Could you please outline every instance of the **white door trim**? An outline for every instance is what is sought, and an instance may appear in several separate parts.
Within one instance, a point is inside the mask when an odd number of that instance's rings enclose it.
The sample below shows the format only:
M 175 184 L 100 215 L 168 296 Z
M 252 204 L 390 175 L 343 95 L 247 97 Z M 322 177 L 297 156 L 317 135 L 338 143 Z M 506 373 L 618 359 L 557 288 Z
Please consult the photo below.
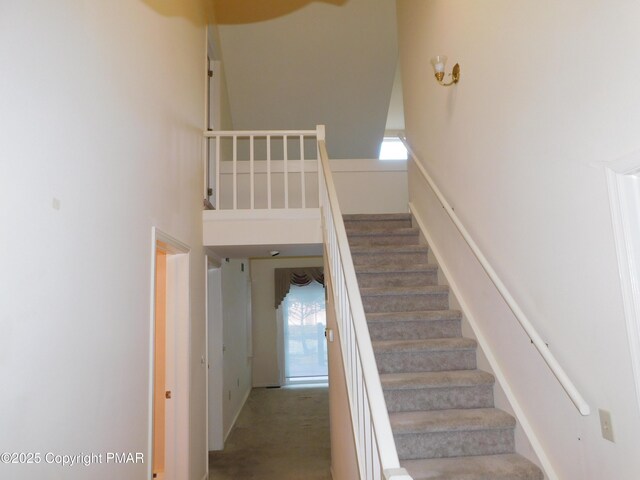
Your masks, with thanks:
M 222 295 L 221 286 L 222 280 L 220 264 L 213 263 L 207 255 L 206 286 L 207 352 L 207 435 L 207 469 L 208 467 L 208 451 L 222 450 L 224 446 L 223 415 L 223 330 Z
M 606 171 L 614 235 L 616 246 L 629 345 L 636 389 L 636 399 L 640 410 L 640 150 L 606 165 Z
M 153 479 L 153 435 L 155 348 L 155 303 L 156 255 L 158 250 L 164 250 L 167 254 L 167 317 L 172 316 L 175 327 L 175 383 L 172 400 L 175 404 L 175 437 L 172 442 L 175 447 L 174 477 L 167 480 L 175 480 L 188 477 L 189 455 L 190 382 L 189 363 L 191 356 L 190 336 L 191 332 L 189 292 L 190 264 L 190 246 L 159 230 L 155 225 L 152 229 L 151 258 L 151 272 L 149 338 L 149 371 L 148 410 L 147 479 Z

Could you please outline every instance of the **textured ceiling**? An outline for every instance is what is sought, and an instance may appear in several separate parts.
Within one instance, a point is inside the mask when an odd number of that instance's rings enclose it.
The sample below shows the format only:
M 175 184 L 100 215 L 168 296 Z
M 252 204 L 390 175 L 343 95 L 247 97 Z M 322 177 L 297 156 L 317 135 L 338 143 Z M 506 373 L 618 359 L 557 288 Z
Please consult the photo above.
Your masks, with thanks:
M 257 0 L 218 1 L 216 13 L 222 61 L 225 66 L 232 120 L 235 129 L 312 129 L 317 124 L 326 124 L 328 149 L 331 158 L 375 158 L 384 133 L 397 60 L 395 0 L 339 0 L 316 2 L 305 0 L 288 0 L 257 3 L 272 5 L 272 9 L 240 8 L 256 4 Z

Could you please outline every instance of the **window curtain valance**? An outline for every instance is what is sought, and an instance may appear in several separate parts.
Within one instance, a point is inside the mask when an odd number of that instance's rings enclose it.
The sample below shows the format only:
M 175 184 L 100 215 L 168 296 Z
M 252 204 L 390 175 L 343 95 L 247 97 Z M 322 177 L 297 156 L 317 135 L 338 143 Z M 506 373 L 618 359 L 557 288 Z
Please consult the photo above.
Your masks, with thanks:
M 300 267 L 298 268 L 278 268 L 274 270 L 275 280 L 275 308 L 277 309 L 290 290 L 290 285 L 303 286 L 308 285 L 314 281 L 316 281 L 324 286 L 324 278 L 323 267 Z

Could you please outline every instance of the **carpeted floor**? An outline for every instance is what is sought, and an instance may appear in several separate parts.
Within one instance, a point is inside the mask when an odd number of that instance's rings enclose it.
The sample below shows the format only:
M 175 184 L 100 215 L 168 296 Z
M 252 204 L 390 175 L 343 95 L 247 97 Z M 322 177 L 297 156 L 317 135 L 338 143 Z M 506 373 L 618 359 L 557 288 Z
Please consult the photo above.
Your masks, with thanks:
M 270 389 L 260 388 L 252 391 L 222 452 L 209 452 L 210 480 L 242 480 L 246 479 L 275 480 L 330 480 L 330 449 L 328 391 L 326 387 L 294 387 L 290 388 Z

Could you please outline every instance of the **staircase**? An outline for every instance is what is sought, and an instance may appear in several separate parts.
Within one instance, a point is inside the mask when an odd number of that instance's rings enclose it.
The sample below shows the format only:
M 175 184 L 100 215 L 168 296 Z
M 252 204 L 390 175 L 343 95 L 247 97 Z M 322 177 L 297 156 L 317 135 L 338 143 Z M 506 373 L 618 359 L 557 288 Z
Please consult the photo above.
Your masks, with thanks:
M 419 230 L 412 227 L 410 214 L 385 214 L 381 215 L 345 215 L 344 219 L 388 411 L 401 464 L 417 480 L 541 480 L 545 477 L 539 468 L 515 452 L 514 445 L 515 418 L 493 406 L 493 376 L 476 368 L 476 341 L 461 336 L 461 312 L 449 309 L 449 291 L 447 286 L 438 285 L 437 265 L 428 263 L 428 247 L 419 243 Z

